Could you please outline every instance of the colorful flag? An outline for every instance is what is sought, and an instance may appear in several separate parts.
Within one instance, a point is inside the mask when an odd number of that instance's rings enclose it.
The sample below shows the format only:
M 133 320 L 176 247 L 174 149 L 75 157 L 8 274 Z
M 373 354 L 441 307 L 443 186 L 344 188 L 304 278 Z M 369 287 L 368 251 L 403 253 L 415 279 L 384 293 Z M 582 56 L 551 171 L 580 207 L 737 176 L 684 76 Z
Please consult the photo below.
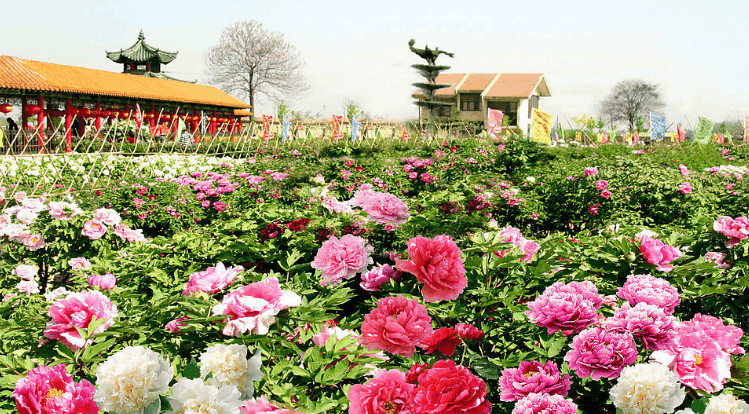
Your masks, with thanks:
M 402 124 L 401 132 L 401 136 L 404 142 L 407 142 L 410 137 L 410 135 L 407 130 L 405 126 L 405 124 Z
M 286 114 L 283 114 L 282 123 L 282 142 L 284 142 L 287 140 L 289 133 L 289 129 L 291 125 L 291 123 L 287 118 Z
M 340 129 L 340 125 L 342 121 L 342 116 L 339 116 L 333 115 L 332 130 L 332 138 L 335 142 L 343 138 L 343 134 L 341 130 Z
M 552 114 L 546 113 L 535 108 L 533 108 L 532 117 L 531 140 L 538 142 L 550 142 L 551 138 L 552 120 Z
M 714 134 L 713 139 L 716 143 L 720 144 L 724 144 L 725 142 L 725 138 L 723 134 L 719 133 L 718 134 Z
M 273 116 L 263 115 L 262 126 L 263 134 L 263 138 L 266 142 L 267 141 L 273 138 L 274 136 L 270 129 L 270 124 L 273 120 Z
M 699 120 L 694 132 L 693 141 L 703 144 L 709 143 L 712 133 L 714 127 L 714 123 L 708 119 L 703 117 L 699 117 Z
M 142 114 L 138 103 L 136 103 L 135 120 L 136 128 L 139 129 L 141 128 L 142 124 Z
M 358 135 L 358 131 L 360 126 L 360 121 L 355 118 L 351 120 L 352 125 L 351 140 L 353 142 L 355 142 Z
M 677 140 L 678 142 L 682 142 L 685 140 L 686 136 L 686 130 L 682 130 L 677 124 Z
M 557 125 L 552 129 L 551 136 L 551 140 L 555 142 L 559 140 L 558 125 Z
M 747 115 L 746 117 L 745 115 L 744 126 L 744 140 L 745 142 L 749 142 L 749 115 Z
M 633 136 L 632 134 L 632 139 L 634 143 L 638 143 L 639 141 L 639 131 L 634 131 Z
M 495 109 L 489 108 L 487 116 L 487 132 L 490 134 L 498 134 L 501 132 L 502 122 L 504 116 L 503 112 Z
M 657 113 L 650 112 L 650 120 L 651 136 L 651 140 L 663 141 L 666 130 L 666 120 L 664 116 L 656 114 Z
M 609 141 L 609 134 L 607 133 L 602 133 L 601 138 L 601 142 L 604 143 L 608 143 Z

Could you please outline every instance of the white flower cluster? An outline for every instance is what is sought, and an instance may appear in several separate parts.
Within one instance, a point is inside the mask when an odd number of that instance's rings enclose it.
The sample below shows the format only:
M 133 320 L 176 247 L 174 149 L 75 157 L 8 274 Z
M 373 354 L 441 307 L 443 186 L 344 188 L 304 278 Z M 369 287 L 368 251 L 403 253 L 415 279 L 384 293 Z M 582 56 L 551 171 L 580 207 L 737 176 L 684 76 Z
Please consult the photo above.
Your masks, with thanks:
M 704 414 L 749 414 L 749 404 L 736 398 L 732 395 L 726 393 L 711 398 L 708 403 Z
M 252 398 L 254 393 L 254 381 L 261 379 L 263 375 L 260 370 L 261 364 L 261 355 L 259 349 L 248 361 L 247 356 L 247 346 L 236 344 L 228 345 L 218 344 L 210 347 L 200 355 L 200 370 L 202 378 L 206 378 L 210 372 L 212 377 L 207 380 L 208 384 L 219 386 L 235 386 L 241 393 L 241 399 Z
M 654 363 L 644 363 L 627 367 L 623 369 L 616 385 L 611 388 L 610 393 L 611 400 L 618 410 L 626 414 L 659 414 L 672 413 L 684 401 L 685 395 L 684 388 L 680 386 L 677 376 L 665 365 Z

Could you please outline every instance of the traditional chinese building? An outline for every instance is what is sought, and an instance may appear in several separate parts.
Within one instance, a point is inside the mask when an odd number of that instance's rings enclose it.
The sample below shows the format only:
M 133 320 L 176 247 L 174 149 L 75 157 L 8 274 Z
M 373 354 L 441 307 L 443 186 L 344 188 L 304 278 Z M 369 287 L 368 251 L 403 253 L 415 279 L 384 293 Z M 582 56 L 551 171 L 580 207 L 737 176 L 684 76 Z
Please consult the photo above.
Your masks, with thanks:
M 165 76 L 161 72 L 161 66 L 174 60 L 178 52 L 165 52 L 145 44 L 143 33 L 132 47 L 116 52 L 107 52 L 107 56 L 114 61 L 123 64 L 124 73 L 119 73 L 24 59 L 10 56 L 0 56 L 0 112 L 20 117 L 20 128 L 39 134 L 40 148 L 44 137 L 53 132 L 53 118 L 62 118 L 68 151 L 71 147 L 72 124 L 82 119 L 91 120 L 98 131 L 103 123 L 119 119 L 142 118 L 144 124 L 154 127 L 158 123 L 167 122 L 173 127 L 178 118 L 184 121 L 189 131 L 196 134 L 205 129 L 209 135 L 240 132 L 241 118 L 252 115 L 247 111 L 248 105 L 214 87 L 176 80 Z

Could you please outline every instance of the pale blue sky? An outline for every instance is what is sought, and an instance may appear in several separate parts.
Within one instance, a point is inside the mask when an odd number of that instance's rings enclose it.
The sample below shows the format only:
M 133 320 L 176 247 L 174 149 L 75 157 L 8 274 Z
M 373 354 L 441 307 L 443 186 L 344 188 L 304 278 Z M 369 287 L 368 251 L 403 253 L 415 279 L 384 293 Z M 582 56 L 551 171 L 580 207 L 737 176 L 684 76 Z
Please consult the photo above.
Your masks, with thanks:
M 291 109 L 323 114 L 340 113 L 344 99 L 352 99 L 371 115 L 394 119 L 414 118 L 417 112 L 410 95 L 414 88 L 409 84 L 422 80 L 409 65 L 422 62 L 408 50 L 407 41 L 415 37 L 417 48 L 427 44 L 455 53 L 455 58 L 440 57 L 438 63 L 453 66 L 448 72 L 544 72 L 553 96 L 541 100 L 541 108 L 559 116 L 563 125 L 573 116 L 596 113 L 596 105 L 620 79 L 638 78 L 661 85 L 666 105 L 664 112 L 669 122 L 695 123 L 699 114 L 718 122 L 749 114 L 749 58 L 746 51 L 749 44 L 749 2 L 745 0 L 683 1 L 660 0 L 642 1 L 405 1 L 258 1 L 254 0 L 194 1 L 35 0 L 6 2 L 0 11 L 0 54 L 120 72 L 121 66 L 106 59 L 104 52 L 131 46 L 142 28 L 150 45 L 180 53 L 164 70 L 176 77 L 205 82 L 203 52 L 217 42 L 224 27 L 237 20 L 259 20 L 268 29 L 284 32 L 288 41 L 297 47 L 306 63 L 304 71 L 311 88 L 306 95 L 289 99 Z M 275 112 L 272 104 L 260 100 L 255 114 Z

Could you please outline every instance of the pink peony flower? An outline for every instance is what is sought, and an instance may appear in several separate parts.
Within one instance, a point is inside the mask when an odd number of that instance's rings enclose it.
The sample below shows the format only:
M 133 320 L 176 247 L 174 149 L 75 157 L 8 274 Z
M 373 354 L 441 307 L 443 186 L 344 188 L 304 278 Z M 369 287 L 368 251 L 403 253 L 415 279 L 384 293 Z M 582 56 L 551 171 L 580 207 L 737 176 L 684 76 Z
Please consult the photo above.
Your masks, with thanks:
M 88 237 L 93 240 L 101 238 L 105 233 L 107 229 L 105 225 L 100 222 L 96 220 L 90 220 L 85 222 L 82 232 L 83 235 Z
M 462 340 L 467 341 L 479 341 L 483 339 L 485 335 L 485 333 L 471 324 L 466 324 L 458 323 L 455 327 L 456 331 Z
M 550 360 L 543 364 L 536 361 L 522 361 L 518 368 L 512 368 L 503 370 L 501 378 L 499 380 L 501 394 L 500 401 L 517 401 L 527 396 L 532 393 L 542 393 L 566 397 L 571 386 L 570 374 L 561 374 L 556 364 Z
M 330 211 L 341 214 L 349 214 L 354 212 L 350 205 L 346 202 L 339 202 L 336 198 L 332 196 L 327 196 L 322 202 L 323 207 L 324 207 Z
M 217 293 L 226 287 L 230 285 L 235 278 L 244 268 L 241 266 L 226 268 L 221 261 L 214 267 L 210 267 L 203 271 L 192 273 L 182 293 L 184 296 L 188 296 L 191 292 L 207 292 L 211 294 Z
M 717 232 L 719 232 L 730 238 L 726 245 L 727 248 L 732 248 L 738 244 L 742 240 L 749 237 L 749 218 L 742 216 L 735 219 L 728 216 L 721 216 L 713 223 L 713 229 Z
M 666 313 L 664 309 L 657 306 L 641 302 L 637 304 L 633 307 L 627 303 L 620 308 L 615 310 L 614 316 L 607 318 L 605 322 L 605 327 L 612 330 L 620 332 L 630 332 L 634 338 L 642 340 L 646 350 L 661 350 L 669 347 L 675 334 L 675 329 L 676 319 L 671 315 Z
M 73 271 L 77 271 L 86 270 L 90 268 L 92 264 L 86 258 L 82 257 L 76 257 L 78 258 L 73 258 L 69 260 L 68 259 L 68 264 L 71 268 Z
M 389 265 L 386 265 L 378 267 L 372 269 L 368 272 L 361 275 L 361 281 L 360 285 L 364 290 L 371 291 L 380 291 L 380 286 L 385 283 L 386 283 L 392 279 L 397 280 L 397 275 L 394 269 Z
M 731 267 L 731 261 L 725 260 L 727 256 L 725 253 L 709 252 L 705 254 L 704 259 L 709 262 L 715 263 L 715 268 L 727 269 Z
M 301 414 L 299 412 L 287 409 L 280 408 L 270 403 L 265 396 L 263 396 L 257 399 L 252 399 L 245 401 L 243 405 L 239 406 L 239 410 L 244 414 Z
M 22 244 L 28 247 L 29 250 L 34 251 L 41 249 L 45 247 L 45 241 L 43 236 L 39 234 L 31 234 L 24 237 Z
M 275 315 L 282 310 L 291 307 L 298 307 L 301 303 L 301 299 L 295 292 L 282 290 L 278 281 L 274 276 L 239 288 L 225 295 L 221 303 L 213 307 L 212 315 L 229 315 L 229 321 L 223 329 L 225 335 L 238 337 L 242 334 L 249 332 L 260 335 L 268 333 L 269 327 L 275 320 Z
M 24 293 L 28 296 L 32 294 L 36 294 L 40 292 L 38 283 L 34 280 L 21 280 L 16 286 L 16 288 L 19 292 Z
M 367 314 L 361 328 L 362 334 L 361 343 L 368 348 L 381 350 L 406 357 L 412 357 L 417 345 L 421 345 L 432 333 L 431 319 L 425 306 L 418 304 L 417 299 L 409 300 L 399 294 L 395 297 L 387 297 L 377 301 L 377 307 Z
M 678 186 L 680 192 L 684 194 L 688 194 L 692 192 L 692 188 L 690 183 L 689 182 L 685 182 Z
M 367 267 L 371 260 L 369 256 L 369 252 L 366 246 L 366 242 L 363 238 L 349 234 L 345 234 L 341 239 L 331 236 L 319 249 L 312 264 L 312 268 L 320 270 L 323 278 L 322 285 L 331 285 L 335 286 L 345 279 L 351 279 L 358 273 L 366 272 Z
M 674 268 L 670 263 L 675 260 L 682 257 L 681 253 L 678 249 L 668 245 L 657 239 L 653 239 L 646 235 L 641 238 L 640 251 L 647 262 L 657 266 L 657 270 L 665 272 L 669 272 Z
M 409 401 L 414 414 L 491 414 L 492 404 L 486 399 L 487 389 L 486 384 L 462 365 L 457 365 L 453 360 L 439 360 L 432 367 L 424 371 L 418 378 L 418 384 L 414 390 Z
M 627 301 L 632 306 L 642 302 L 660 307 L 668 314 L 673 314 L 675 307 L 679 305 L 680 301 L 679 295 L 677 289 L 664 279 L 659 278 L 649 275 L 629 275 L 625 283 L 617 292 L 617 296 Z
M 87 281 L 91 287 L 98 287 L 105 290 L 109 290 L 115 287 L 116 283 L 116 277 L 111 273 L 107 273 L 103 275 L 92 275 L 88 276 Z
M 114 210 L 105 208 L 101 208 L 96 210 L 94 215 L 94 219 L 106 225 L 113 226 L 118 224 L 121 222 L 121 218 L 119 214 Z
M 396 260 L 396 269 L 414 274 L 417 278 L 417 282 L 424 283 L 422 293 L 426 302 L 438 302 L 442 300 L 453 300 L 457 298 L 467 285 L 466 273 L 460 256 L 461 252 L 457 245 L 449 236 L 439 235 L 432 239 L 418 236 L 409 240 L 407 250 L 409 256 L 408 260 Z
M 21 264 L 11 271 L 11 273 L 25 280 L 34 280 L 37 275 L 38 268 L 36 266 L 30 265 Z
M 84 347 L 92 342 L 93 339 L 83 340 L 77 328 L 87 330 L 90 323 L 95 319 L 102 319 L 106 321 L 89 334 L 102 333 L 114 323 L 114 318 L 118 316 L 117 307 L 101 292 L 89 290 L 77 293 L 70 293 L 63 299 L 57 300 L 50 308 L 48 313 L 51 319 L 46 325 L 44 332 L 46 338 L 60 341 L 74 351 Z
M 431 354 L 435 351 L 439 351 L 444 356 L 450 357 L 454 354 L 456 346 L 460 345 L 462 341 L 453 327 L 442 327 L 432 332 L 432 334 L 423 341 L 422 346 L 424 347 L 427 354 Z
M 178 318 L 171 321 L 166 324 L 165 328 L 173 333 L 179 333 L 181 327 L 186 326 L 187 326 L 187 324 L 182 322 L 189 319 L 188 315 L 182 317 Z
M 520 230 L 511 226 L 501 229 L 499 236 L 501 241 L 511 243 L 525 253 L 525 255 L 521 260 L 528 262 L 530 262 L 535 254 L 540 248 L 540 246 L 537 242 L 524 238 Z M 504 257 L 511 250 L 504 250 L 506 251 L 492 252 L 499 257 Z
M 691 333 L 707 336 L 718 343 L 723 351 L 732 354 L 744 354 L 745 350 L 739 346 L 740 341 L 743 336 L 743 331 L 740 327 L 731 325 L 725 325 L 722 319 L 707 315 L 703 315 L 698 313 L 690 320 L 679 324 L 676 331 L 681 335 Z
M 329 337 L 335 336 L 338 341 L 348 336 L 359 339 L 358 338 L 362 337 L 355 331 L 346 329 L 342 329 L 337 326 L 331 327 L 324 325 L 321 333 L 316 334 L 312 336 L 312 340 L 315 345 L 320 346 L 324 346 Z
M 598 380 L 602 377 L 609 378 L 614 378 L 618 377 L 622 369 L 636 361 L 638 352 L 631 334 L 627 332 L 623 333 L 595 327 L 586 330 L 574 337 L 571 348 L 564 358 L 568 363 L 570 369 L 574 370 L 577 376 L 581 378 L 586 378 L 590 376 L 593 380 Z
M 597 175 L 599 171 L 598 171 L 597 167 L 588 167 L 584 169 L 584 175 L 585 177 L 589 177 L 595 175 Z
M 373 221 L 379 224 L 403 224 L 408 220 L 409 214 L 408 207 L 403 201 L 393 194 L 377 192 L 372 191 L 372 194 L 365 198 L 361 206 L 368 215 L 368 220 Z
M 100 411 L 93 399 L 95 388 L 89 381 L 83 380 L 79 383 L 75 382 L 70 374 L 66 373 L 65 364 L 59 364 L 53 367 L 40 366 L 28 371 L 25 377 L 17 381 L 13 392 L 13 396 L 16 402 L 16 409 L 19 414 L 98 414 Z
M 597 190 L 602 190 L 606 189 L 609 185 L 609 183 L 605 180 L 599 180 L 601 181 L 596 181 L 595 185 Z
M 348 413 L 353 414 L 410 414 L 414 412 L 409 405 L 410 398 L 415 386 L 407 382 L 404 372 L 394 370 L 379 370 L 373 378 L 364 384 L 357 384 L 351 387 L 348 394 L 350 404 Z
M 578 407 L 572 400 L 567 399 L 560 395 L 553 395 L 542 393 L 532 393 L 517 402 L 511 414 L 544 414 L 548 413 L 561 414 L 573 414 L 577 413 Z
M 668 366 L 679 378 L 680 382 L 694 389 L 704 390 L 709 393 L 715 393 L 723 389 L 723 383 L 731 377 L 730 369 L 731 365 L 730 354 L 723 351 L 718 343 L 711 338 L 695 333 L 684 333 L 678 332 L 671 346 L 665 350 L 654 351 L 650 356 L 652 360 Z
M 596 216 L 600 214 L 599 211 L 600 205 L 601 207 L 600 203 L 596 203 L 594 204 L 589 206 L 588 208 L 588 212 L 590 215 L 594 215 Z
M 606 199 L 610 198 L 612 194 L 610 190 L 606 189 L 605 189 L 601 192 L 600 196 L 603 198 L 607 198 Z
M 583 282 L 571 282 L 566 285 L 558 282 L 546 288 L 544 293 L 528 304 L 530 309 L 525 313 L 534 324 L 547 328 L 549 335 L 561 330 L 564 335 L 568 335 L 582 331 L 591 325 L 596 321 L 597 312 L 602 303 L 602 299 L 592 282 L 587 281 Z
M 680 172 L 683 176 L 687 176 L 689 175 L 689 171 L 687 167 L 683 164 L 679 164 L 678 169 L 679 167 Z

